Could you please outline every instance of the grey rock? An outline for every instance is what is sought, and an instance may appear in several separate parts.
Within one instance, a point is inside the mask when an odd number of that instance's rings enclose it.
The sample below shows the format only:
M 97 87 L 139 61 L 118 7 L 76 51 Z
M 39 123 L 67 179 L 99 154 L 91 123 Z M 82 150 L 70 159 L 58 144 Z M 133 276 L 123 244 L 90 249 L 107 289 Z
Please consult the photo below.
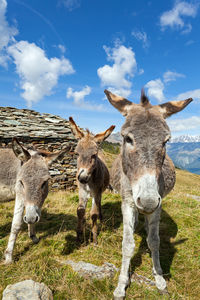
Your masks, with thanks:
M 197 201 L 200 201 L 200 196 L 190 194 L 186 194 L 186 196 L 193 199 Z
M 53 123 L 60 123 L 61 121 L 61 120 L 50 118 L 48 118 L 48 117 L 44 119 L 47 121 Z
M 21 125 L 21 123 L 15 120 L 6 120 L 2 122 L 6 124 L 17 125 Z
M 49 171 L 51 176 L 54 175 L 60 175 L 61 173 L 59 170 L 55 169 L 53 170 L 51 170 Z
M 24 280 L 26 281 L 19 282 L 12 285 L 8 285 L 4 291 L 2 300 L 49 300 L 53 300 L 53 296 L 51 290 L 43 283 L 34 282 L 33 280 Z
M 93 264 L 84 262 L 85 261 L 74 262 L 71 260 L 66 260 L 68 261 L 60 262 L 67 265 L 70 265 L 74 271 L 78 272 L 79 275 L 83 277 L 88 279 L 89 278 L 103 279 L 106 277 L 113 277 L 115 272 L 118 271 L 118 267 L 117 269 L 112 263 L 105 262 L 102 266 L 97 266 Z
M 133 273 L 131 277 L 131 282 L 135 282 L 139 284 L 140 285 L 144 284 L 148 286 L 151 290 L 154 287 L 156 287 L 156 285 L 155 281 L 152 280 L 142 275 L 136 274 L 138 273 Z

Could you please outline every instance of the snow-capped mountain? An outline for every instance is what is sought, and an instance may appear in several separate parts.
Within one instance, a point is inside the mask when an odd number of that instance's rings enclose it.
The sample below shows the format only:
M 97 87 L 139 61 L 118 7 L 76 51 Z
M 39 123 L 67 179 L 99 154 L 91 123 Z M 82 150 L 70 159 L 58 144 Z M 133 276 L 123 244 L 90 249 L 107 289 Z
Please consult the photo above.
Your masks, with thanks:
M 184 135 L 180 135 L 182 136 L 173 137 L 171 138 L 170 143 L 200 143 L 200 135 L 196 136 Z M 111 136 L 107 139 L 109 142 L 116 143 L 120 143 L 122 142 L 122 138 L 120 132 L 115 133 L 111 134 Z
M 193 143 L 200 142 L 200 135 L 198 136 L 182 135 L 181 136 L 173 137 L 170 142 L 173 143 Z

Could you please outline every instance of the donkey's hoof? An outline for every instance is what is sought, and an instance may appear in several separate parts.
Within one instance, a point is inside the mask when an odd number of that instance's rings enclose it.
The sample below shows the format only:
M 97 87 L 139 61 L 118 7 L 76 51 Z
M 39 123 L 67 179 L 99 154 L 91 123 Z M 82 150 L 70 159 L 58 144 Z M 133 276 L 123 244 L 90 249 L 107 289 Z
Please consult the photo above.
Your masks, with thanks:
M 36 237 L 38 236 L 32 236 L 31 239 L 35 245 L 36 244 L 39 242 L 39 238 Z
M 97 241 L 93 241 L 93 246 L 96 247 L 98 246 L 98 242 Z
M 125 298 L 125 296 L 121 296 L 117 297 L 119 296 L 114 296 L 114 298 L 112 299 L 117 300 L 124 300 Z
M 114 292 L 113 294 L 114 298 L 114 300 L 121 300 L 125 299 L 125 290 L 122 290 L 117 287 Z
M 125 298 L 125 296 L 114 296 L 114 298 L 112 299 L 117 300 L 124 300 Z
M 161 295 L 169 295 L 169 293 L 167 287 L 165 289 L 161 290 L 160 289 L 158 290 Z
M 157 287 L 159 291 L 165 291 L 163 290 L 167 289 L 166 281 L 165 280 L 162 275 L 157 274 L 156 276 L 155 274 L 156 287 Z

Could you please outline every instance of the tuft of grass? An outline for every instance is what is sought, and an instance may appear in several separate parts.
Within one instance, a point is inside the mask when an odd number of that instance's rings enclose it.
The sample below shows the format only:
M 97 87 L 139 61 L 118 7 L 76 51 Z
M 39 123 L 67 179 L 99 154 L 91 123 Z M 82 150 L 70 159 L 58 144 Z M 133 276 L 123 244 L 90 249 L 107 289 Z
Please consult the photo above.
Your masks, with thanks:
M 119 272 L 112 279 L 96 280 L 87 280 L 82 278 L 68 266 L 61 263 L 69 259 L 88 262 L 101 266 L 105 261 L 112 263 L 120 269 L 121 263 L 122 222 L 121 205 L 121 198 L 119 194 L 104 193 L 102 203 L 103 220 L 98 238 L 98 245 L 94 246 L 90 241 L 91 233 L 91 224 L 89 212 L 92 203 L 89 199 L 86 217 L 86 241 L 82 244 L 76 244 L 76 231 L 77 219 L 76 212 L 79 194 L 60 191 L 58 192 L 50 193 L 44 204 L 41 221 L 36 226 L 37 234 L 40 238 L 39 244 L 34 245 L 28 237 L 27 232 L 27 227 L 24 223 L 17 239 L 14 251 L 14 263 L 10 265 L 0 265 L 0 297 L 8 284 L 12 284 L 30 278 L 36 281 L 45 283 L 52 290 L 55 300 L 92 300 L 96 299 L 107 300 L 112 299 L 112 294 L 117 284 Z M 199 299 L 200 289 L 199 281 L 200 275 L 200 258 L 199 254 L 200 244 L 199 222 L 200 202 L 193 199 L 192 195 L 200 195 L 200 176 L 181 170 L 177 170 L 177 180 L 175 188 L 163 201 L 163 207 L 160 226 L 160 257 L 164 275 L 168 282 L 168 289 L 171 299 L 195 299 Z M 143 224 L 144 218 L 140 215 L 139 222 L 135 235 L 135 253 L 132 259 L 130 270 L 153 280 L 151 256 L 146 243 L 146 235 Z M 13 202 L 0 204 L 0 260 L 3 261 L 3 254 L 6 248 L 10 231 L 14 206 Z M 156 288 L 149 289 L 146 285 L 133 282 L 126 290 L 126 299 L 169 299 L 169 296 L 160 295 Z

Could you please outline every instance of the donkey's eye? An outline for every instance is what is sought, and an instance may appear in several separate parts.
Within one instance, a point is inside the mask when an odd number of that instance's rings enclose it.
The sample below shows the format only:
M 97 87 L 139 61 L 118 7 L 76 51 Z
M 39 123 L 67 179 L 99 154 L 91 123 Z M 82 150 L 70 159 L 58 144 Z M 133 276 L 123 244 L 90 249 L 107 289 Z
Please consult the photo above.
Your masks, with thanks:
M 124 138 L 124 142 L 129 144 L 133 145 L 133 141 L 131 137 L 129 136 L 125 136 Z
M 166 139 L 163 143 L 163 147 L 165 147 L 167 143 L 170 139 L 170 137 Z

